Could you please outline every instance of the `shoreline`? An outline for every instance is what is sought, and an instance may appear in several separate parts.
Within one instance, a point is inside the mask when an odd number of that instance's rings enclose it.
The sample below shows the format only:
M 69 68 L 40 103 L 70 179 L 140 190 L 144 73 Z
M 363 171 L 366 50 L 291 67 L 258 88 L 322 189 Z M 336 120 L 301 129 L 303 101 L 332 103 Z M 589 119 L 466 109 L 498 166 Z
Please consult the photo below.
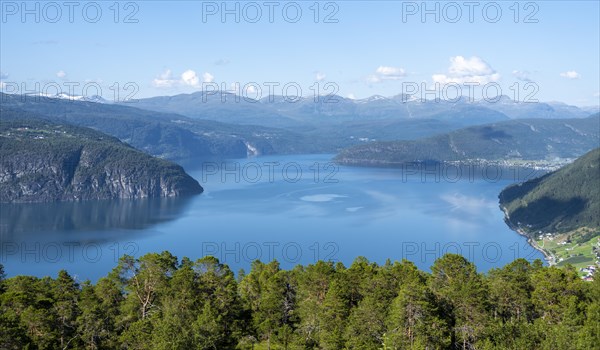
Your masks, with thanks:
M 521 229 L 512 224 L 510 217 L 505 207 L 500 204 L 500 207 L 504 214 L 505 221 L 510 229 L 514 231 L 518 234 L 526 238 L 529 245 L 540 252 L 544 255 L 544 259 L 550 267 L 556 265 L 556 257 L 550 252 L 539 246 L 535 240 L 534 240 Z

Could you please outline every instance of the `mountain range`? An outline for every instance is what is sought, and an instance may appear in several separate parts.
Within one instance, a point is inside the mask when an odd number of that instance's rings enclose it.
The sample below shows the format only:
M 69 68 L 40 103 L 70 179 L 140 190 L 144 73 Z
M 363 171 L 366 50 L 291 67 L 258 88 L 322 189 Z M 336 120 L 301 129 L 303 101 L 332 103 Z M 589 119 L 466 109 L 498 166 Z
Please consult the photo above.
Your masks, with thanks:
M 385 142 L 373 142 L 345 149 L 336 156 L 336 161 L 342 164 L 366 166 L 397 166 L 407 163 L 416 162 L 485 161 L 520 160 L 524 161 L 535 160 L 550 160 L 564 158 L 575 158 L 598 146 L 600 139 L 600 113 L 586 118 L 568 119 L 520 119 L 469 127 L 454 131 L 416 140 Z
M 310 150 L 310 143 L 303 142 L 302 136 L 286 130 L 255 126 L 240 128 L 234 125 L 204 120 L 196 120 L 179 115 L 145 110 L 124 105 L 95 103 L 91 102 L 52 98 L 40 96 L 14 95 L 0 93 L 2 104 L 5 108 L 37 114 L 51 121 L 92 128 L 112 136 L 152 155 L 173 160 L 197 157 L 225 157 L 240 158 L 255 154 L 294 153 L 302 145 L 308 145 L 302 151 Z
M 133 100 L 129 103 L 111 104 L 96 98 L 94 102 L 80 96 L 41 96 L 0 94 L 4 107 L 36 113 L 52 120 L 92 128 L 108 134 L 152 155 L 173 160 L 214 157 L 242 158 L 251 155 L 321 153 L 337 153 L 346 148 L 378 141 L 413 140 L 442 134 L 471 126 L 508 121 L 515 117 L 528 116 L 539 118 L 580 118 L 590 115 L 585 109 L 561 104 L 532 104 L 516 103 L 505 96 L 495 103 L 462 99 L 456 102 L 442 101 L 420 101 L 402 94 L 392 97 L 374 96 L 359 101 L 338 96 L 313 98 L 300 98 L 296 103 L 279 96 L 268 96 L 258 100 L 246 100 L 230 93 L 207 94 L 198 93 Z
M 536 118 L 577 118 L 589 116 L 598 109 L 584 109 L 559 103 L 530 103 L 516 102 L 506 96 L 500 96 L 497 101 L 473 100 L 463 97 L 455 101 L 439 100 L 423 100 L 402 94 L 390 97 L 376 95 L 365 99 L 356 100 L 335 95 L 330 96 L 302 97 L 295 99 L 278 96 L 267 96 L 257 100 L 241 97 L 229 92 L 201 92 L 139 99 L 135 101 L 135 107 L 169 113 L 176 113 L 193 118 L 213 120 L 238 124 L 247 124 L 291 128 L 308 125 L 325 125 L 346 122 L 373 120 L 386 120 L 427 119 L 450 120 L 462 123 L 462 126 L 487 123 L 511 119 Z

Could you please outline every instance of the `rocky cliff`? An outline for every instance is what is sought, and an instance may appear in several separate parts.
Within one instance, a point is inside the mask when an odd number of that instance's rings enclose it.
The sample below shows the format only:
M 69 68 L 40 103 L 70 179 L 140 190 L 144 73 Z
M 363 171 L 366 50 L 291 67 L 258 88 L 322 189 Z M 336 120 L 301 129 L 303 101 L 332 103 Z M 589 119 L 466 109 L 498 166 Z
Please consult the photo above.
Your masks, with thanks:
M 31 118 L 18 119 L 4 118 L 9 112 L 3 110 L 3 118 L 0 122 L 0 202 L 37 202 L 71 200 L 110 199 L 119 198 L 130 199 L 152 197 L 170 197 L 202 193 L 202 187 L 179 166 L 171 162 L 153 157 L 135 149 L 115 138 L 90 129 Z

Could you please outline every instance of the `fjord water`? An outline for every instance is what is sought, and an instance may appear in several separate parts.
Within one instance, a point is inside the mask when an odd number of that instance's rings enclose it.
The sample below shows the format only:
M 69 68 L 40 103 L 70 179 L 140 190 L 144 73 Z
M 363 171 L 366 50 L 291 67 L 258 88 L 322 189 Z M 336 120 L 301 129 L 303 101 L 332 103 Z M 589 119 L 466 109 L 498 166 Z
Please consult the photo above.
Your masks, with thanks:
M 455 171 L 419 172 L 414 169 L 389 169 L 334 166 L 329 155 L 259 157 L 234 161 L 183 162 L 187 171 L 202 184 L 206 191 L 201 196 L 131 201 L 94 201 L 75 203 L 3 204 L 0 213 L 0 260 L 9 276 L 21 274 L 40 276 L 55 275 L 60 269 L 66 269 L 80 280 L 97 280 L 116 266 L 119 256 L 126 254 L 140 256 L 146 253 L 167 250 L 180 258 L 185 256 L 195 259 L 208 254 L 215 256 L 236 271 L 241 268 L 247 270 L 254 259 L 268 260 L 278 259 L 283 267 L 312 263 L 319 259 L 340 261 L 349 266 L 358 255 L 379 263 L 406 258 L 427 270 L 435 259 L 446 253 L 461 253 L 475 263 L 481 271 L 501 266 L 519 257 L 532 260 L 544 257 L 527 244 L 526 240 L 507 227 L 498 204 L 497 194 L 515 179 L 508 175 L 503 178 L 478 171 L 459 173 Z

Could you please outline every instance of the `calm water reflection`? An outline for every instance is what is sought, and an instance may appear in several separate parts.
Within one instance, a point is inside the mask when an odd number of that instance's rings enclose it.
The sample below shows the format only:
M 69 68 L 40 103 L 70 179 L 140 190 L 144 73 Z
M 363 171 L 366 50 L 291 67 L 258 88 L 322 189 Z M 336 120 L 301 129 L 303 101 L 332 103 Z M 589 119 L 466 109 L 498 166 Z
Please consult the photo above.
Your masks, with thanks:
M 44 234 L 56 231 L 74 231 L 78 232 L 89 231 L 107 231 L 115 229 L 143 229 L 156 224 L 177 218 L 184 210 L 191 197 L 181 198 L 162 198 L 135 200 L 113 200 L 74 202 L 42 203 L 27 204 L 23 203 L 13 204 L 1 204 L 0 220 L 4 239 L 21 239 L 26 235 L 39 233 Z

